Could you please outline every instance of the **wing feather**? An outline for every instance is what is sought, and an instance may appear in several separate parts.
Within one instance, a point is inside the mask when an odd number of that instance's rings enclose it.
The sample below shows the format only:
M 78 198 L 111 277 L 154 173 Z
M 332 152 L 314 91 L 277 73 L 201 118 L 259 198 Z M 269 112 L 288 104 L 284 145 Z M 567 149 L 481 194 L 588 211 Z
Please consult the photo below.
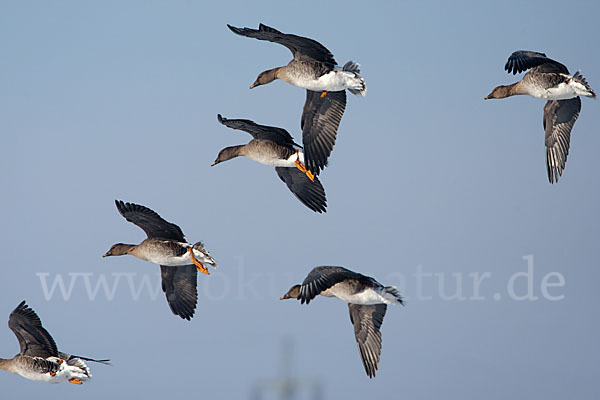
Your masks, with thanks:
M 324 46 L 318 42 L 312 39 L 292 34 L 286 34 L 265 25 L 261 23 L 258 30 L 250 28 L 238 28 L 228 24 L 229 29 L 236 34 L 260 40 L 264 40 L 280 44 L 288 48 L 292 53 L 295 59 L 317 61 L 325 64 L 332 68 L 337 64 L 331 52 Z
M 313 211 L 320 213 L 326 212 L 327 201 L 325 191 L 317 177 L 313 182 L 306 175 L 306 174 L 294 167 L 276 167 L 275 169 L 280 179 L 286 184 L 288 188 L 302 203 Z
M 50 357 L 58 357 L 58 352 L 56 344 L 49 332 L 43 327 L 40 319 L 33 309 L 31 309 L 24 300 L 10 313 L 8 327 L 13 331 L 19 342 L 21 355 L 25 356 L 45 358 Z
M 352 304 L 348 304 L 351 322 L 354 326 L 355 336 L 363 364 L 367 374 L 371 379 L 375 376 L 380 358 L 382 343 L 380 328 L 382 324 L 387 308 L 387 304 L 364 305 Z
M 197 291 L 197 270 L 195 265 L 189 265 L 174 267 L 161 265 L 161 277 L 162 289 L 165 294 L 167 301 L 172 312 L 184 319 L 189 320 L 193 317 L 196 308 L 198 296 Z
M 568 69 L 562 64 L 549 58 L 543 53 L 532 51 L 520 50 L 512 53 L 509 57 L 505 65 L 505 70 L 509 73 L 517 74 L 531 68 L 537 67 L 546 64 L 552 64 L 554 69 L 555 69 L 559 72 L 568 73 Z
M 347 279 L 354 279 L 363 283 L 372 284 L 372 279 L 363 275 L 338 266 L 320 266 L 315 268 L 307 275 L 300 288 L 300 293 L 298 298 L 301 300 L 301 303 L 308 303 L 322 292 Z
M 174 240 L 183 242 L 185 240 L 183 232 L 176 224 L 170 223 L 165 220 L 152 210 L 144 206 L 132 203 L 127 203 L 119 200 L 115 200 L 116 207 L 122 216 L 128 221 L 138 226 L 147 234 L 148 238 L 157 238 Z
M 570 143 L 570 135 L 574 124 L 578 117 L 581 107 L 581 101 L 579 97 L 565 100 L 551 100 L 547 102 L 544 108 L 544 117 L 543 122 L 545 133 L 546 160 L 548 177 L 550 183 L 558 182 L 559 177 L 564 169 L 569 151 Z
M 257 124 L 253 121 L 245 119 L 228 119 L 218 114 L 217 117 L 220 123 L 229 128 L 236 130 L 240 130 L 248 133 L 255 139 L 262 139 L 271 141 L 275 143 L 290 148 L 294 148 L 294 146 L 302 147 L 295 143 L 292 137 L 288 131 L 282 128 L 275 127 Z
M 329 157 L 332 151 L 336 141 L 337 132 L 346 106 L 346 91 L 328 92 L 325 97 L 321 97 L 321 92 L 316 92 L 308 90 L 302 114 L 301 124 L 305 161 L 307 168 L 316 175 L 327 165 Z

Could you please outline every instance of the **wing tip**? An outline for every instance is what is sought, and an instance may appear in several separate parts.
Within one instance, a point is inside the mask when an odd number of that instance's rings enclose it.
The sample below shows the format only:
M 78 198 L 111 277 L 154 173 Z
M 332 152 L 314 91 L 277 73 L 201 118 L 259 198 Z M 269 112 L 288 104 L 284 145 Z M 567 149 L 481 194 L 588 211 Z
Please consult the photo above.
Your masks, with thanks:
M 11 313 L 11 315 L 14 314 L 21 314 L 31 312 L 34 314 L 36 313 L 27 305 L 26 300 L 24 300 L 20 302 Z
M 121 215 L 122 215 L 129 209 L 132 204 L 132 203 L 125 202 L 122 200 L 115 200 L 115 203 L 116 207 Z
M 168 303 L 170 307 L 173 314 L 185 320 L 190 321 L 194 316 L 196 308 L 196 304 L 194 304 L 193 308 L 189 309 L 186 309 L 185 304 L 173 305 L 170 303 Z
M 239 32 L 240 28 L 238 28 L 229 24 L 226 24 L 226 25 L 233 33 L 240 34 Z
M 33 325 L 41 327 L 42 323 L 40 318 L 36 312 L 26 303 L 26 300 L 22 300 L 17 306 L 10 314 L 9 319 L 14 315 L 19 315 L 28 319 Z

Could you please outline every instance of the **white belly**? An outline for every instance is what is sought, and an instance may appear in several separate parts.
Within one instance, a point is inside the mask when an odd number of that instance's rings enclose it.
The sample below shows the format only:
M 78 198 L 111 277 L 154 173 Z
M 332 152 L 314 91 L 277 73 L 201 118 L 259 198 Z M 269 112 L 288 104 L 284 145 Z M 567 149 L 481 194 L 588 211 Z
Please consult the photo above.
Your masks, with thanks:
M 552 88 L 546 89 L 544 94 L 540 97 L 550 100 L 561 100 L 574 98 L 578 95 L 573 85 L 565 83 L 561 83 L 557 86 Z
M 164 248 L 157 246 L 147 246 L 144 250 L 143 254 L 139 254 L 133 253 L 133 254 L 142 259 L 150 262 L 156 264 L 170 266 L 180 266 L 192 264 L 190 256 L 189 251 L 188 251 L 179 256 L 174 256 L 171 251 L 168 252 L 172 254 L 165 254 Z M 178 242 L 178 244 L 186 248 L 186 250 L 192 245 L 184 242 Z
M 295 79 L 289 83 L 291 83 L 297 86 L 314 91 L 341 91 L 349 88 L 356 89 L 361 89 L 362 87 L 361 79 L 353 73 L 338 70 L 334 70 L 316 79 L 307 80 L 305 79 Z
M 375 290 L 371 288 L 364 290 L 361 292 L 354 294 L 349 293 L 343 285 L 337 284 L 320 294 L 328 297 L 333 296 L 338 298 L 348 303 L 364 305 L 378 304 L 386 302 L 386 300 L 380 293 Z
M 256 161 L 262 164 L 271 166 L 276 167 L 295 167 L 295 161 L 299 159 L 300 163 L 304 163 L 304 157 L 302 152 L 297 152 L 293 154 L 287 159 L 283 160 L 276 157 L 265 156 L 259 155 L 253 155 L 247 156 L 254 161 Z
M 53 377 L 48 373 L 41 373 L 28 370 L 24 368 L 20 368 L 15 371 L 17 374 L 27 379 L 51 383 L 58 383 L 66 381 L 72 378 L 77 378 L 83 381 L 88 380 L 92 376 L 87 376 L 81 369 L 75 366 L 68 365 L 65 360 L 60 366 L 59 369 Z
M 586 87 L 572 78 L 572 76 L 565 74 L 560 74 L 569 79 L 568 82 L 561 83 L 554 87 L 549 88 L 537 87 L 532 88 L 528 91 L 530 95 L 536 97 L 551 100 L 561 100 L 570 99 L 579 96 L 589 96 L 590 94 Z
M 15 372 L 19 375 L 25 378 L 30 380 L 37 381 L 52 383 L 59 383 L 67 380 L 66 375 L 58 373 L 54 376 L 52 376 L 48 373 L 37 373 L 32 371 L 19 369 Z
M 182 266 L 192 264 L 191 257 L 188 251 L 181 256 L 162 257 L 158 257 L 154 258 L 152 262 L 162 265 L 169 266 Z

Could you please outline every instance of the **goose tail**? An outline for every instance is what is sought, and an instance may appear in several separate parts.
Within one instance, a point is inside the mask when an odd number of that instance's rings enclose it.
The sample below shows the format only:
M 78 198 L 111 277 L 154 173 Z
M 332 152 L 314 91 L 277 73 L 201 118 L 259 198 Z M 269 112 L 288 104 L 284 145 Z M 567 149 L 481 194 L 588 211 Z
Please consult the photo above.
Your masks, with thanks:
M 391 304 L 404 305 L 404 302 L 402 297 L 400 293 L 396 287 L 394 286 L 387 286 L 382 288 L 381 293 L 384 298 Z
M 573 82 L 575 83 L 578 94 L 587 97 L 596 98 L 596 94 L 581 73 L 578 70 L 572 77 Z
M 210 265 L 215 268 L 217 268 L 217 264 L 213 257 L 211 256 L 210 255 L 209 251 L 205 249 L 204 245 L 201 241 L 196 243 L 191 247 L 195 250 L 201 253 L 202 257 L 201 261 Z
M 360 76 L 360 64 L 353 61 L 349 61 L 343 66 L 342 70 L 354 74 L 353 81 L 353 86 L 348 88 L 351 94 L 366 96 L 367 88 L 365 80 Z

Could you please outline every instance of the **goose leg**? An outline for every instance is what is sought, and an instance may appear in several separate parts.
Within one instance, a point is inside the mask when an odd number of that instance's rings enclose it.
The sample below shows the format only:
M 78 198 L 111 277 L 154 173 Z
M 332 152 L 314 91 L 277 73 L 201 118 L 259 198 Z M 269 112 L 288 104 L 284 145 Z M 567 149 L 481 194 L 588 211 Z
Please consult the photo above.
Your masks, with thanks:
M 73 378 L 69 379 L 69 382 L 75 384 L 81 385 L 83 383 L 80 379 L 76 378 Z
M 197 270 L 208 275 L 210 274 L 207 268 L 203 266 L 203 264 L 195 258 L 192 247 L 190 247 L 189 250 L 191 260 L 196 267 L 197 267 Z
M 327 92 L 326 90 L 322 92 L 320 96 L 322 98 L 323 98 L 327 95 L 328 91 Z
M 315 176 L 314 178 L 314 174 L 311 171 L 306 169 L 305 165 L 300 162 L 299 159 L 295 159 L 297 160 L 294 162 L 296 167 L 302 172 L 306 174 L 309 179 L 314 182 Z M 299 153 L 298 151 L 297 154 Z

